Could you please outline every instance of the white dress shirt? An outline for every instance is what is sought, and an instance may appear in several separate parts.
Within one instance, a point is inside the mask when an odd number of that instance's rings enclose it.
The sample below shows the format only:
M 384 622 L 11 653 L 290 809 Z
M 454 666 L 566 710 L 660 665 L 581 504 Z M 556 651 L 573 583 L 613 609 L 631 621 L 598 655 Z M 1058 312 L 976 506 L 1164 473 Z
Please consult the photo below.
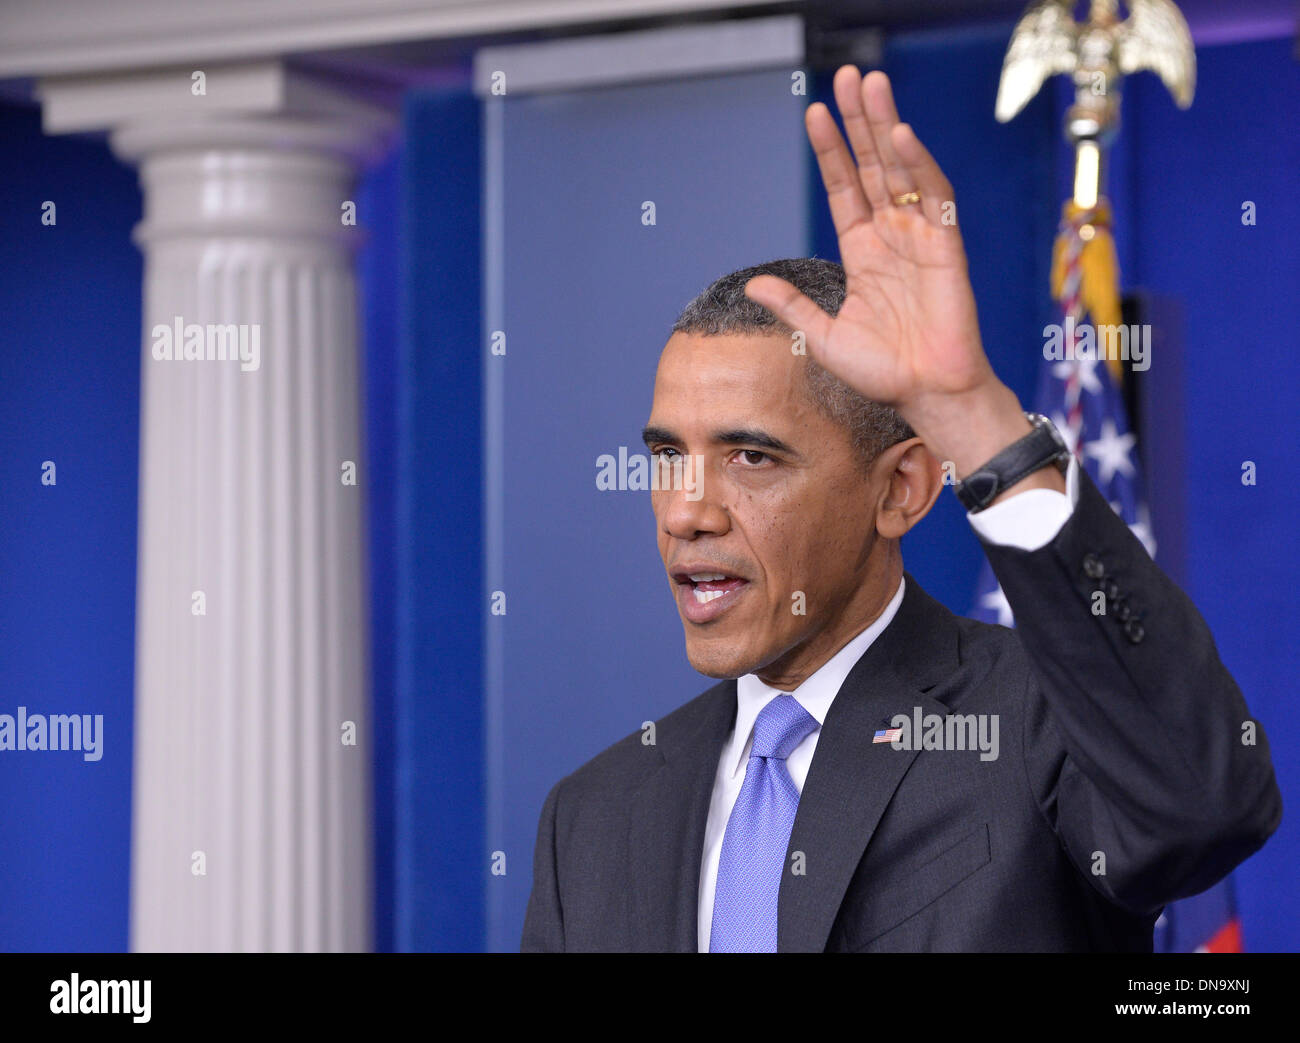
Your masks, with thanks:
M 720 853 L 727 822 L 743 784 L 753 739 L 753 727 L 759 712 L 771 698 L 784 693 L 767 685 L 752 673 L 737 679 L 737 710 L 735 727 L 725 743 L 717 767 L 705 832 L 698 891 L 698 952 L 708 953 Z M 1078 494 L 1077 460 L 1071 457 L 1066 476 L 1067 494 L 1045 489 L 1026 490 L 977 514 L 966 515 L 976 532 L 988 542 L 1035 551 L 1053 540 L 1072 513 Z M 900 578 L 899 587 L 880 616 L 819 668 L 791 693 L 819 724 L 789 755 L 785 765 L 798 792 L 802 792 L 823 722 L 834 699 L 852 668 L 894 617 L 904 598 L 905 582 Z

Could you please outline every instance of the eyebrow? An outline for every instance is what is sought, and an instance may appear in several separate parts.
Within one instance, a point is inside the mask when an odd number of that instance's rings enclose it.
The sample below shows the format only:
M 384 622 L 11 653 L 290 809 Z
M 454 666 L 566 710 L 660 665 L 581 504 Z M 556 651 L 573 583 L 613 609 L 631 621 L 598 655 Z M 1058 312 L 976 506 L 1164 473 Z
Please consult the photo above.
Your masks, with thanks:
M 724 445 L 744 445 L 758 447 L 793 456 L 800 455 L 792 447 L 764 431 L 751 428 L 735 428 L 713 432 L 711 441 Z M 682 440 L 671 431 L 657 426 L 648 426 L 643 429 L 642 438 L 648 448 L 655 444 L 663 443 L 680 444 Z

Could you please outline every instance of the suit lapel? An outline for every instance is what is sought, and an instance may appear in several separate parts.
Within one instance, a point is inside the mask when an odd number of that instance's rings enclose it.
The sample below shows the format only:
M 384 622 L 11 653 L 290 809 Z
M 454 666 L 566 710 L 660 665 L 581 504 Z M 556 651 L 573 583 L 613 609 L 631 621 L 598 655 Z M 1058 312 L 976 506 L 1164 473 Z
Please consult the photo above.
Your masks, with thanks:
M 699 712 L 688 716 L 674 729 L 671 717 L 662 722 L 655 740 L 664 761 L 638 791 L 633 801 L 629 841 L 633 898 L 635 951 L 697 951 L 698 888 L 705 829 L 718 761 L 734 722 L 736 710 L 736 682 L 730 679 L 714 687 L 694 701 Z
M 896 616 L 850 672 L 830 708 L 822 728 L 795 819 L 778 902 L 778 951 L 823 951 L 849 883 L 883 813 L 917 753 L 873 742 L 874 731 L 887 727 L 895 714 L 911 716 L 917 706 L 925 713 L 947 713 L 945 706 L 924 693 L 957 668 L 957 631 L 954 616 L 923 592 L 912 576 L 907 576 L 906 594 Z M 803 875 L 790 871 L 794 852 L 803 852 Z

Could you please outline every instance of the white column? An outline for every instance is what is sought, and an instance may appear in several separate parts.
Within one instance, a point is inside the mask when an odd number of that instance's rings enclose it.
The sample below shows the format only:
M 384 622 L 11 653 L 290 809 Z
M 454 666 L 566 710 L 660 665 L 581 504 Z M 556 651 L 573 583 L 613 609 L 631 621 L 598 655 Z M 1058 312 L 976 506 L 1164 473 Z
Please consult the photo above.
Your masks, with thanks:
M 136 111 L 112 123 L 111 145 L 120 157 L 139 166 L 145 216 L 135 235 L 145 255 L 131 912 L 131 948 L 138 951 L 361 951 L 371 946 L 371 764 L 363 497 L 367 478 L 361 434 L 359 353 L 352 225 L 346 221 L 358 165 L 375 152 L 392 123 L 387 117 L 313 88 L 308 112 L 286 102 L 284 71 L 276 68 L 272 97 L 181 113 L 140 111 L 141 91 L 117 89 Z M 57 112 L 75 111 L 86 83 L 71 86 Z M 350 721 L 356 745 L 344 744 Z

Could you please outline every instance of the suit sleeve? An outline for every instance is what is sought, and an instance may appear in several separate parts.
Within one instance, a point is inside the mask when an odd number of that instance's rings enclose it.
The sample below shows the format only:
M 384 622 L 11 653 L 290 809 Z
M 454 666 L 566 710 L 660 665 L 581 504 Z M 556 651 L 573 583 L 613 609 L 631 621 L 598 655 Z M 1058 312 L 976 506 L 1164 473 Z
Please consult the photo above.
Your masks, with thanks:
M 1031 551 L 984 542 L 986 553 L 1015 615 L 1017 631 L 1032 667 L 1023 687 L 1023 750 L 1029 786 L 1042 813 L 1078 869 L 1107 899 L 1134 913 L 1149 915 L 1176 899 L 1207 889 L 1262 846 L 1281 821 L 1281 800 L 1264 731 L 1251 717 L 1242 693 L 1219 658 L 1211 633 L 1190 599 L 1156 566 L 1140 543 L 1083 472 L 1076 508 L 1050 543 Z
M 563 916 L 559 896 L 556 848 L 556 812 L 561 781 L 552 788 L 546 799 L 540 816 L 533 861 L 533 884 L 526 912 L 521 944 L 521 952 L 564 952 Z

